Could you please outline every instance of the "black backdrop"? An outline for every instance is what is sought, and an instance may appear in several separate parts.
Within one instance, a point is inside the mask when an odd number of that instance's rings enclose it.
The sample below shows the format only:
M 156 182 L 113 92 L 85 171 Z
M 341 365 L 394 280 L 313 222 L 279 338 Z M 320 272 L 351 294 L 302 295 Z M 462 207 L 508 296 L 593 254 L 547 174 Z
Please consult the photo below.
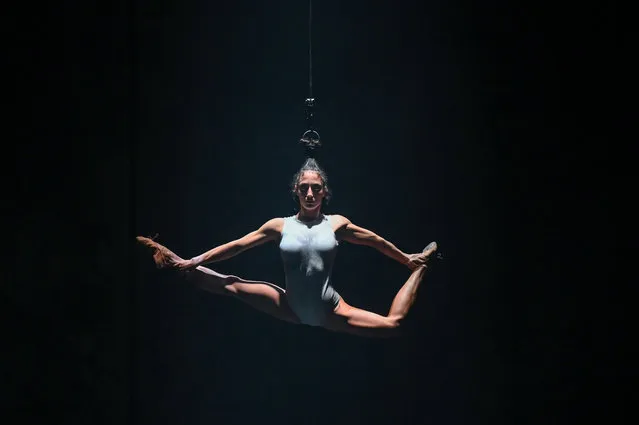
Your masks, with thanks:
M 600 131 L 606 118 L 589 106 L 616 82 L 597 68 L 616 59 L 606 40 L 615 17 L 613 10 L 471 2 L 318 1 L 313 7 L 313 68 L 317 126 L 325 145 L 319 157 L 336 192 L 329 211 L 342 214 L 414 253 L 436 239 L 447 258 L 428 277 L 413 312 L 410 335 L 400 340 L 373 341 L 277 322 L 230 299 L 212 297 L 154 269 L 148 255 L 133 244 L 135 234 L 154 235 L 181 255 L 193 256 L 254 229 L 269 218 L 293 214 L 287 184 L 304 159 L 296 140 L 304 129 L 303 102 L 308 93 L 308 4 L 304 2 L 138 2 L 72 3 L 8 17 L 8 93 L 15 95 L 10 117 L 15 160 L 9 166 L 10 253 L 3 312 L 7 314 L 3 409 L 20 423 L 63 424 L 277 424 L 354 423 L 391 424 L 568 423 L 580 414 L 605 412 L 603 404 L 583 402 L 588 382 L 612 383 L 622 367 L 610 361 L 606 348 L 617 335 L 621 309 L 605 309 L 616 289 L 610 273 L 585 259 L 594 252 L 600 264 L 609 260 L 595 240 L 612 238 L 615 227 L 607 208 L 614 199 L 592 172 L 605 166 L 610 145 Z M 351 304 L 383 312 L 408 273 L 403 267 L 369 249 L 343 245 L 334 271 L 335 285 Z M 221 271 L 283 284 L 276 246 L 267 245 L 215 266 Z M 596 212 L 596 221 L 586 220 L 584 211 Z M 595 150 L 584 141 L 598 139 Z

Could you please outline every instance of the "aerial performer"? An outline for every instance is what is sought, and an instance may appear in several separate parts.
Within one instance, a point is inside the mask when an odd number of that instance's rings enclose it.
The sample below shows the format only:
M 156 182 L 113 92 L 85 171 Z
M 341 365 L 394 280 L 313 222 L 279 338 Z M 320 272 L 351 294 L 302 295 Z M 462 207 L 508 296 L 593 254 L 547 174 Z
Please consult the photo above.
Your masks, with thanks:
M 315 158 L 308 157 L 294 177 L 290 187 L 299 204 L 299 211 L 292 216 L 271 218 L 257 229 L 237 239 L 220 245 L 189 259 L 184 259 L 151 238 L 138 236 L 137 241 L 151 250 L 155 264 L 159 268 L 185 272 L 186 280 L 212 293 L 234 297 L 263 312 L 290 323 L 319 326 L 332 331 L 344 332 L 369 337 L 382 337 L 399 335 L 401 325 L 415 301 L 418 290 L 433 260 L 437 260 L 437 242 L 431 242 L 419 253 L 407 254 L 379 235 L 352 222 L 348 218 L 338 214 L 325 215 L 322 210 L 332 195 L 327 176 Z M 411 273 L 395 295 L 387 314 L 380 314 L 351 306 L 332 286 L 332 269 L 340 242 L 369 246 L 406 266 Z M 267 242 L 277 242 L 284 268 L 285 282 L 284 288 L 272 283 L 219 273 L 205 265 L 225 260 Z
M 326 172 L 319 164 L 315 154 L 321 146 L 318 133 L 313 127 L 312 77 L 308 79 L 312 95 L 305 101 L 308 129 L 300 140 L 306 151 L 306 159 L 293 178 L 289 189 L 299 207 L 295 215 L 270 219 L 258 228 L 232 241 L 222 244 L 191 258 L 182 258 L 153 238 L 138 236 L 137 241 L 151 251 L 155 267 L 182 272 L 187 281 L 211 293 L 236 298 L 269 315 L 290 323 L 322 327 L 328 330 L 368 337 L 388 337 L 400 335 L 404 321 L 415 301 L 420 285 L 434 261 L 440 259 L 437 242 L 430 242 L 420 253 L 406 253 L 378 234 L 354 223 L 344 215 L 323 213 L 332 195 Z M 339 244 L 343 242 L 368 246 L 406 266 L 411 272 L 394 297 L 387 312 L 382 314 L 351 306 L 332 286 L 332 272 Z M 267 242 L 277 242 L 280 251 L 284 272 L 284 287 L 268 282 L 220 273 L 207 265 L 225 260 Z

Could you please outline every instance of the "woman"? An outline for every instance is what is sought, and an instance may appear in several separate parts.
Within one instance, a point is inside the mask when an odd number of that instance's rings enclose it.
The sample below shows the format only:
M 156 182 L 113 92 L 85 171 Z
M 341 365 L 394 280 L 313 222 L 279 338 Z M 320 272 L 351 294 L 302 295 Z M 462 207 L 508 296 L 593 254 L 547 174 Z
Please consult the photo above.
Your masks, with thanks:
M 437 244 L 433 241 L 419 254 L 405 254 L 394 245 L 376 234 L 353 223 L 341 215 L 322 215 L 322 207 L 331 196 L 326 174 L 313 158 L 308 158 L 293 179 L 292 187 L 293 193 L 299 203 L 299 211 L 295 216 L 270 219 L 258 229 L 238 239 L 216 247 L 200 255 L 187 260 L 181 258 L 167 248 L 146 237 L 137 237 L 138 241 L 152 250 L 156 267 L 188 272 L 186 276 L 198 286 L 213 293 L 233 296 L 260 310 L 280 319 L 293 323 L 320 326 L 329 330 L 371 337 L 395 336 L 414 301 L 418 288 L 427 269 L 427 262 L 437 249 Z M 331 285 L 331 274 L 337 248 L 340 241 L 369 246 L 405 265 L 413 272 L 396 295 L 386 316 L 350 306 Z M 268 282 L 247 280 L 236 276 L 219 274 L 203 265 L 224 260 L 269 241 L 278 241 L 285 272 L 286 290 Z

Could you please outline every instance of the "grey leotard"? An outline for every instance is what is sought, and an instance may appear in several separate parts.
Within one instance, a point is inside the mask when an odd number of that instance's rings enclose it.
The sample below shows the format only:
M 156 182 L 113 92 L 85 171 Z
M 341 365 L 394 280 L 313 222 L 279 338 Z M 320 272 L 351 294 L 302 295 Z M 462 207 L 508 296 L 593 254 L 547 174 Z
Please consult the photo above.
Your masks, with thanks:
M 334 232 L 327 216 L 322 215 L 317 219 L 311 222 L 302 222 L 294 216 L 284 218 L 284 223 L 279 246 L 284 265 L 287 301 L 302 323 L 314 326 L 321 326 L 327 314 L 334 310 L 340 300 L 340 296 L 331 285 L 331 274 L 338 245 Z

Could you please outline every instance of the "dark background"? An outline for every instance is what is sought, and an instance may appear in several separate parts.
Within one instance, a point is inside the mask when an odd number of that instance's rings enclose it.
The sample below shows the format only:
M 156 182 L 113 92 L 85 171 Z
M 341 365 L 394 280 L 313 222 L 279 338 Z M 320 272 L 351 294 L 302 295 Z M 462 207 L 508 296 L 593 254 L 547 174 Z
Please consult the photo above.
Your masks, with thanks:
M 612 262 L 620 249 L 612 243 L 619 221 L 608 211 L 618 201 L 601 176 L 625 179 L 630 169 L 611 166 L 612 135 L 607 124 L 616 104 L 607 101 L 618 84 L 615 8 L 532 3 L 458 2 L 316 1 L 313 7 L 313 72 L 317 127 L 325 144 L 318 158 L 328 173 L 335 195 L 328 212 L 343 214 L 412 253 L 436 239 L 446 259 L 428 275 L 412 314 L 409 335 L 401 340 L 368 340 L 275 321 L 231 299 L 213 297 L 153 268 L 149 255 L 134 245 L 134 235 L 155 235 L 179 254 L 190 257 L 249 232 L 270 218 L 294 213 L 287 185 L 305 157 L 296 141 L 305 129 L 303 102 L 308 94 L 308 5 L 306 1 L 158 2 L 68 3 L 6 15 L 7 92 L 12 100 L 8 120 L 14 162 L 7 167 L 9 257 L 3 300 L 6 347 L 2 364 L 2 411 L 16 424 L 401 424 L 563 424 L 623 410 L 604 397 L 628 371 L 609 353 L 621 336 L 622 307 L 608 305 L 620 288 Z M 335 286 L 351 304 L 383 313 L 409 271 L 368 248 L 342 245 L 334 273 Z M 277 248 L 269 244 L 215 266 L 218 271 L 283 284 Z

